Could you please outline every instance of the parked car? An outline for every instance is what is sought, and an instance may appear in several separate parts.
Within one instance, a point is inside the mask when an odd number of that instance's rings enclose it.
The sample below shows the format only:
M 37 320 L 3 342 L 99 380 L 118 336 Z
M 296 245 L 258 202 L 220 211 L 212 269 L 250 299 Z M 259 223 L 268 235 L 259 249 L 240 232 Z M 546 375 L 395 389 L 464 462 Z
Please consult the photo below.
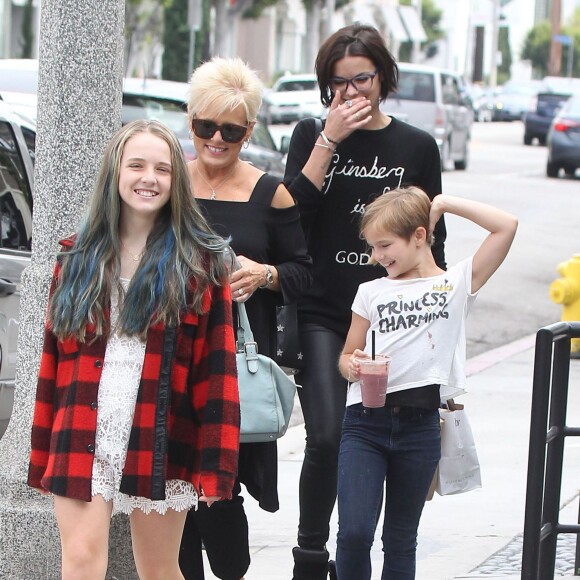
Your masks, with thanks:
M 176 134 L 181 143 L 187 158 L 192 159 L 197 156 L 190 135 L 185 111 L 189 84 L 155 79 L 147 79 L 125 78 L 123 84 L 123 99 L 122 122 L 126 123 L 137 118 L 157 119 L 169 126 Z M 24 116 L 30 116 L 36 119 L 36 111 L 38 80 L 38 59 L 0 59 L 0 98 L 7 101 Z M 255 127 L 249 146 L 241 150 L 240 158 L 253 164 L 262 170 L 282 178 L 285 170 L 285 154 L 278 150 L 264 120 L 260 120 Z
M 510 81 L 498 89 L 491 100 L 492 121 L 511 121 L 522 120 L 525 112 L 529 110 L 531 102 L 538 93 L 548 88 L 540 81 L 516 82 Z
M 33 162 L 29 151 L 30 147 L 23 134 L 19 117 L 12 112 L 7 104 L 0 102 L 0 439 L 6 430 L 13 406 L 19 319 L 19 309 L 22 271 L 29 264 L 30 258 L 32 227 L 32 208 Z
M 523 140 L 525 145 L 532 145 L 534 139 L 537 139 L 540 145 L 545 145 L 548 131 L 553 120 L 559 110 L 571 95 L 569 94 L 550 92 L 541 92 L 530 102 L 530 108 L 524 115 L 524 136 Z
M 487 87 L 481 90 L 483 91 L 473 100 L 473 107 L 475 120 L 479 122 L 492 122 L 494 119 L 494 105 L 499 89 L 497 88 Z
M 469 149 L 473 111 L 465 91 L 463 79 L 455 72 L 425 65 L 406 63 L 399 63 L 399 82 L 397 92 L 380 105 L 384 112 L 425 130 L 435 138 L 440 150 L 443 170 L 452 162 L 457 170 L 467 169 L 469 158 Z
M 560 169 L 564 169 L 565 174 L 572 178 L 580 166 L 580 95 L 575 95 L 569 98 L 552 122 L 547 138 L 548 154 L 548 159 L 546 171 L 548 177 L 554 178 L 559 176 Z
M 278 79 L 274 84 L 271 90 L 265 91 L 260 116 L 270 124 L 279 123 L 290 123 L 308 117 L 325 118 L 326 110 L 321 102 L 319 89 L 316 76 L 312 74 L 286 74 Z

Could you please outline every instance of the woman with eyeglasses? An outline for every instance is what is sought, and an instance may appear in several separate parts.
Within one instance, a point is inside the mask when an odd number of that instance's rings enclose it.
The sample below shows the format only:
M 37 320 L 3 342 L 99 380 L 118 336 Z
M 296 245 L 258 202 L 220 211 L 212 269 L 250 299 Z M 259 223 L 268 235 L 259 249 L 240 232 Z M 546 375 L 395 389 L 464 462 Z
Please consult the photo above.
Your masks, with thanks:
M 234 322 L 237 318 L 236 302 L 245 302 L 250 324 L 261 354 L 274 357 L 276 334 L 276 306 L 297 301 L 311 283 L 311 260 L 308 255 L 297 206 L 281 181 L 239 158 L 242 147 L 250 141 L 261 101 L 262 85 L 257 75 L 240 58 L 226 59 L 216 57 L 197 68 L 192 75 L 188 105 L 188 118 L 198 159 L 187 164 L 195 196 L 211 226 L 222 236 L 231 239 L 231 245 L 237 256 L 240 267 L 229 275 L 234 302 Z M 180 564 L 186 580 L 204 579 L 201 552 L 202 541 L 213 572 L 220 579 L 237 580 L 243 577 L 249 566 L 248 524 L 240 491 L 242 482 L 264 510 L 274 512 L 278 510 L 277 479 L 277 442 L 241 444 L 240 448 L 238 477 L 231 500 L 213 504 L 210 510 L 203 505 L 188 514 L 181 546 Z
M 382 112 L 379 106 L 397 88 L 398 68 L 380 33 L 373 27 L 356 23 L 339 30 L 326 40 L 320 48 L 315 65 L 322 102 L 329 110 L 323 127 L 318 127 L 314 119 L 304 119 L 296 125 L 291 140 L 284 182 L 298 203 L 313 262 L 314 283 L 299 303 L 300 340 L 304 356 L 304 367 L 296 379 L 302 385 L 299 394 L 307 432 L 306 448 L 300 481 L 300 514 L 298 532 L 298 546 L 294 548 L 294 580 L 320 580 L 328 576 L 328 554 L 329 522 L 336 501 L 338 453 L 348 385 L 339 374 L 337 363 L 351 321 L 351 306 L 359 285 L 382 275 L 380 270 L 369 265 L 370 256 L 365 243 L 359 236 L 359 222 L 367 204 L 385 192 L 402 186 L 415 185 L 426 191 L 431 199 L 441 192 L 441 163 L 437 143 L 427 133 Z M 447 231 L 442 217 L 435 229 L 435 242 L 432 249 L 437 265 L 445 270 L 444 243 Z M 419 388 L 402 394 L 392 405 L 418 407 L 433 404 Z M 335 575 L 333 562 L 330 567 L 331 577 Z

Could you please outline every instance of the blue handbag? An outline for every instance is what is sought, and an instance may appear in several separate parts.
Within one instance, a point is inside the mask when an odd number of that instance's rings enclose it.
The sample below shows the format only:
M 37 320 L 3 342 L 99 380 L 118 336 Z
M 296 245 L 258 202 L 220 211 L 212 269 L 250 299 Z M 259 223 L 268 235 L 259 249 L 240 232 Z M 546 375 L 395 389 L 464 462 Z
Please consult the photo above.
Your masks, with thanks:
M 237 364 L 241 419 L 240 442 L 244 443 L 273 441 L 283 436 L 288 428 L 293 408 L 296 389 L 296 384 L 272 359 L 258 353 L 258 345 L 254 340 L 244 303 L 237 303 L 239 321 L 237 335 Z

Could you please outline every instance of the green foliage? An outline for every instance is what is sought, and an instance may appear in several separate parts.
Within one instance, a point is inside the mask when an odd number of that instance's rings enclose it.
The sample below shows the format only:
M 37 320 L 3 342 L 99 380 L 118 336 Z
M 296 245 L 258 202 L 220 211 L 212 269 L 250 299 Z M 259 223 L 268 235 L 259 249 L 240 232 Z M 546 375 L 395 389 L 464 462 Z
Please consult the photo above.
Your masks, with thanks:
M 421 44 L 422 49 L 428 52 L 430 48 L 435 46 L 434 43 L 444 37 L 445 33 L 440 26 L 443 12 L 437 6 L 433 0 L 422 0 L 421 17 L 421 21 L 428 40 Z M 403 61 L 407 61 L 411 58 L 412 42 L 401 43 L 399 55 L 399 60 Z M 400 0 L 400 4 L 411 6 L 413 0 Z
M 190 32 L 188 24 L 188 0 L 172 0 L 171 5 L 165 9 L 164 20 L 164 33 L 163 37 L 164 49 L 162 61 L 162 79 L 185 82 L 189 79 L 190 73 L 188 69 Z
M 534 72 L 536 76 L 542 77 L 548 75 L 548 58 L 550 53 L 551 31 L 551 24 L 546 20 L 535 25 L 528 33 L 525 39 L 521 55 L 522 59 L 530 60 Z
M 550 22 L 545 21 L 535 25 L 528 33 L 526 37 L 521 55 L 523 59 L 530 59 L 535 76 L 540 78 L 548 74 L 548 63 L 550 51 L 551 37 L 551 27 Z M 572 76 L 576 77 L 580 77 L 580 9 L 577 8 L 567 23 L 562 27 L 561 34 L 566 35 L 571 37 L 573 42 L 573 67 Z M 560 76 L 567 76 L 568 56 L 569 46 L 562 46 L 562 55 Z
M 507 27 L 499 27 L 498 46 L 498 50 L 501 54 L 501 63 L 498 67 L 497 72 L 497 82 L 501 85 L 511 78 L 512 55 L 509 40 L 509 31 Z
M 280 0 L 253 0 L 252 6 L 243 13 L 243 18 L 254 19 L 259 18 L 264 10 L 269 7 L 277 4 Z

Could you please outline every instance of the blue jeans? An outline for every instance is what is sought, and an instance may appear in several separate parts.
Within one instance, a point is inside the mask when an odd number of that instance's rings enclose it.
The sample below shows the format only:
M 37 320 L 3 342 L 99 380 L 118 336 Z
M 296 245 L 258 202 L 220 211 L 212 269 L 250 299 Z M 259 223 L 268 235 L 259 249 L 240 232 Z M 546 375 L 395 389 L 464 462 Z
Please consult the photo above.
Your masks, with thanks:
M 415 578 L 417 531 L 426 496 L 440 457 L 439 411 L 400 407 L 388 407 L 368 409 L 359 404 L 347 407 L 344 418 L 338 468 L 338 503 L 339 525 L 336 562 L 339 580 L 371 580 L 370 553 L 383 494 L 383 485 L 386 477 L 386 492 L 385 513 L 382 539 L 384 556 L 381 580 L 411 580 Z

